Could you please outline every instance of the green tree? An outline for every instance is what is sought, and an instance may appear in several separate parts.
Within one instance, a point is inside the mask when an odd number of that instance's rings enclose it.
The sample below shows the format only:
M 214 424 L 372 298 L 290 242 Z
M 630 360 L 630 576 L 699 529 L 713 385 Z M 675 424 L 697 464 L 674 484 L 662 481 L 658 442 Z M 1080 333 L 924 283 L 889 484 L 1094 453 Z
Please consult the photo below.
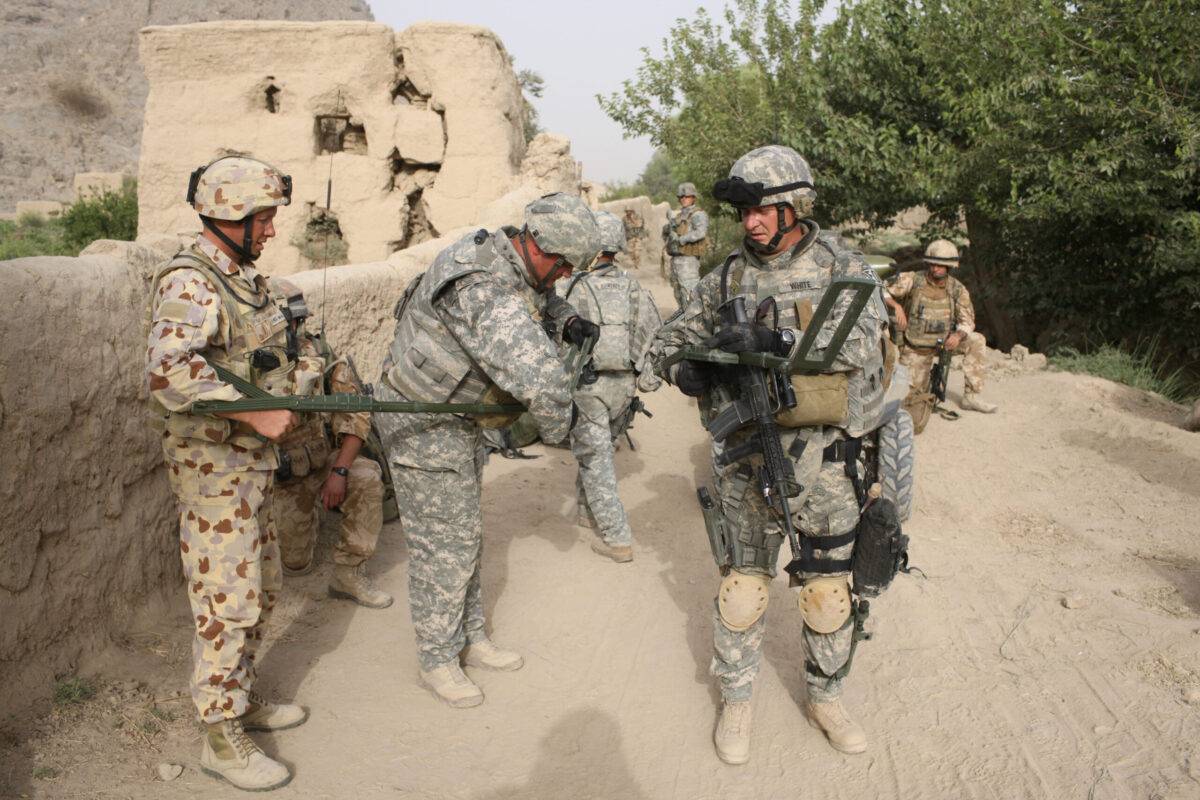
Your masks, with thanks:
M 541 130 L 538 112 L 531 99 L 540 99 L 544 92 L 544 79 L 539 73 L 530 69 L 521 69 L 516 76 L 522 92 L 522 119 L 524 136 L 526 143 L 530 142 Z
M 1200 9 L 1184 0 L 1148 4 L 1131 0 L 862 0 L 841 7 L 835 22 L 818 32 L 814 24 L 822 3 L 738 0 L 725 10 L 723 28 L 703 12 L 675 24 L 659 58 L 647 53 L 634 78 L 600 104 L 631 135 L 648 135 L 696 182 L 718 177 L 746 149 L 770 142 L 788 143 L 810 158 L 818 186 L 818 221 L 884 223 L 899 210 L 922 203 L 934 213 L 933 228 L 952 228 L 964 217 L 971 245 L 964 262 L 990 335 L 1002 345 L 1076 332 L 1109 341 L 1135 341 L 1155 322 L 1171 320 L 1165 348 L 1200 351 L 1200 69 Z

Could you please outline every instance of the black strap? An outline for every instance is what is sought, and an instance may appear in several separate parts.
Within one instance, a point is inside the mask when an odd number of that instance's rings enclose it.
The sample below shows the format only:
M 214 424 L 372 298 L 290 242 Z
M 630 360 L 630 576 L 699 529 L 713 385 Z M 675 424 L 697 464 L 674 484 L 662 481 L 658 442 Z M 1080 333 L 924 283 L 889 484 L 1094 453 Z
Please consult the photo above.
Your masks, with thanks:
M 729 301 L 729 294 L 728 285 L 730 268 L 739 253 L 735 251 L 729 255 L 722 266 L 720 285 L 720 304 L 722 305 Z
M 798 561 L 799 570 L 803 572 L 822 574 L 829 574 L 849 571 L 852 564 L 852 558 L 842 559 L 831 559 L 816 556 L 815 551 L 828 551 L 851 544 L 856 540 L 857 528 L 843 534 L 823 536 L 801 536 L 800 541 L 801 551 Z

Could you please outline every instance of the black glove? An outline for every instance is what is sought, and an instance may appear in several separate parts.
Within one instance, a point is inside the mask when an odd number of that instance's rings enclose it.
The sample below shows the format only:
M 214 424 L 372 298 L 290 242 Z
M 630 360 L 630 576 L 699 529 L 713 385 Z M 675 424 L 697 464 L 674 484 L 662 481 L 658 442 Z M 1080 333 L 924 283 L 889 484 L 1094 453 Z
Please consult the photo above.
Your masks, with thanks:
M 568 320 L 563 329 L 563 339 L 577 347 L 582 347 L 583 342 L 590 338 L 598 338 L 600 334 L 600 327 L 590 321 L 579 316 L 575 316 Z
M 579 382 L 579 386 L 591 385 L 595 383 L 599 380 L 599 374 L 595 367 L 594 359 L 590 358 L 581 368 Z
M 722 327 L 704 343 L 707 347 L 719 349 L 729 353 L 754 352 L 764 352 L 779 355 L 786 355 L 788 349 L 784 344 L 780 333 L 765 326 L 751 323 L 733 323 Z
M 688 360 L 680 361 L 674 373 L 674 382 L 683 394 L 692 397 L 699 397 L 706 392 L 712 381 L 712 370 L 707 363 Z

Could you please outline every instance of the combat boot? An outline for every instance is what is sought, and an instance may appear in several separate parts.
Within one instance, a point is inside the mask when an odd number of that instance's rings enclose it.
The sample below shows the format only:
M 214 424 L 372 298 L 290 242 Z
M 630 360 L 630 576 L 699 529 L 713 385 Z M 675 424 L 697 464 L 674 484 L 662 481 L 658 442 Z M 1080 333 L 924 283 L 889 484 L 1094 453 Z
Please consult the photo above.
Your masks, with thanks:
M 419 674 L 423 683 L 435 692 L 437 696 L 452 707 L 465 708 L 476 706 L 484 702 L 484 696 L 480 688 L 465 675 L 457 661 L 451 661 L 427 671 L 421 670 Z
M 733 765 L 745 764 L 749 759 L 752 716 L 751 700 L 733 702 L 725 701 L 722 710 L 721 715 L 714 733 L 714 742 L 718 756 L 723 762 Z
M 212 776 L 224 779 L 239 789 L 250 791 L 267 791 L 284 786 L 292 779 L 291 771 L 284 765 L 268 757 L 245 732 L 241 719 L 230 719 L 208 725 L 200 761 L 202 771 Z
M 983 400 L 977 393 L 969 392 L 965 392 L 959 404 L 960 408 L 967 410 L 988 414 L 997 412 L 998 406 Z
M 377 588 L 365 574 L 364 565 L 351 566 L 338 564 L 335 567 L 328 591 L 331 597 L 350 600 L 366 608 L 381 609 L 391 606 L 395 600 L 391 595 Z
M 304 707 L 294 704 L 273 704 L 252 691 L 248 693 L 250 702 L 246 711 L 239 720 L 246 731 L 273 731 L 294 728 L 304 723 L 308 717 L 308 712 Z
M 808 702 L 806 706 L 806 717 L 813 727 L 823 731 L 832 747 L 844 753 L 853 754 L 864 752 L 867 748 L 867 738 L 863 728 L 849 717 L 840 700 L 836 699 L 828 702 Z
M 633 553 L 631 545 L 611 545 L 607 543 L 602 539 L 597 537 L 592 540 L 590 545 L 592 550 L 599 555 L 609 558 L 615 562 L 624 563 L 633 561 Z
M 524 663 L 523 657 L 518 653 L 500 648 L 489 639 L 484 639 L 479 641 L 468 644 L 462 652 L 462 660 L 465 665 L 499 671 L 514 671 L 520 669 Z

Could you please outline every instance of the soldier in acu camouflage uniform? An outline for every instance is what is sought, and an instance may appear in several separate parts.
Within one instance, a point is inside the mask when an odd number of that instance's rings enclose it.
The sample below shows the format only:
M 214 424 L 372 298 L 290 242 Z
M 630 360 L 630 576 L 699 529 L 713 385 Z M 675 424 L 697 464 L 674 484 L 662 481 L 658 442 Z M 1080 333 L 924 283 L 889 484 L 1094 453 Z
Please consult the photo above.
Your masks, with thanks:
M 282 464 L 276 475 L 273 503 L 285 574 L 302 576 L 312 569 L 321 510 L 341 509 L 340 536 L 334 550 L 334 569 L 329 588 L 330 596 L 351 600 L 368 608 L 389 608 L 394 598 L 376 587 L 364 572 L 364 564 L 374 553 L 383 521 L 384 490 L 380 465 L 359 453 L 370 434 L 370 413 L 303 414 L 299 425 L 277 445 Z M 301 290 L 289 281 L 274 279 L 273 286 L 285 299 L 284 313 L 289 319 L 289 356 L 295 360 L 295 395 L 320 396 L 327 390 L 340 394 L 358 394 L 361 387 L 347 359 L 335 357 L 324 340 L 309 334 L 304 324 L 309 312 Z
M 843 678 L 848 670 L 853 633 L 847 576 L 860 505 L 850 473 L 857 468 L 858 438 L 876 426 L 883 406 L 886 311 L 877 293 L 864 310 L 827 374 L 791 378 L 798 394 L 826 398 L 780 424 L 783 450 L 792 458 L 796 480 L 804 489 L 791 503 L 794 527 L 814 550 L 803 562 L 799 603 L 803 620 L 808 690 L 807 715 L 836 749 L 854 754 L 867 748 L 865 733 L 847 715 L 840 702 Z M 832 279 L 842 276 L 876 278 L 857 253 L 847 250 L 838 237 L 821 233 L 810 217 L 816 196 L 807 162 L 791 148 L 771 145 L 748 152 L 733 165 L 729 178 L 714 186 L 714 196 L 739 209 L 746 236 L 741 247 L 723 265 L 702 279 L 687 305 L 664 323 L 652 351 L 656 362 L 685 346 L 719 347 L 729 352 L 762 351 L 788 356 Z M 724 703 L 714 739 L 718 755 L 728 763 L 743 764 L 749 757 L 752 685 L 759 671 L 768 594 L 783 536 L 781 526 L 765 503 L 749 463 L 713 464 L 718 512 L 727 535 L 724 545 L 732 568 L 725 571 L 714 606 L 714 655 L 710 671 L 719 681 Z M 686 394 L 699 397 L 705 424 L 736 399 L 709 363 L 685 360 L 673 365 L 665 376 Z M 754 323 L 723 325 L 718 308 L 741 293 Z M 844 293 L 815 341 L 817 358 L 849 305 L 849 293 Z M 744 428 L 725 439 L 724 450 L 745 442 L 754 428 Z
M 286 351 L 286 320 L 252 263 L 275 232 L 272 222 L 278 207 L 290 203 L 291 179 L 265 163 L 246 157 L 223 157 L 193 172 L 187 198 L 200 215 L 205 231 L 161 270 L 153 281 L 147 371 L 152 408 L 163 427 L 164 460 L 180 511 L 180 546 L 194 625 L 191 693 L 201 718 L 207 725 L 200 763 L 203 769 L 244 789 L 265 790 L 283 785 L 292 777 L 287 767 L 265 755 L 244 731 L 275 730 L 302 724 L 308 712 L 299 706 L 271 704 L 253 692 L 255 656 L 281 584 L 279 549 L 270 504 L 272 475 L 278 461 L 269 440 L 279 440 L 297 424 L 293 412 L 282 410 L 200 415 L 189 410 L 196 401 L 237 400 L 242 396 L 214 373 L 217 364 L 275 395 L 292 392 L 292 365 L 279 355 Z
M 575 419 L 570 378 L 544 325 L 578 345 L 597 330 L 549 290 L 556 280 L 591 262 L 599 248 L 598 229 L 590 211 L 579 197 L 552 193 L 525 207 L 525 227 L 476 232 L 442 251 L 427 271 L 410 284 L 396 309 L 397 325 L 376 396 L 385 400 L 467 403 L 521 402 L 531 414 L 545 442 L 563 441 Z M 449 414 L 389 414 L 377 422 L 387 450 L 409 550 L 409 598 L 417 641 L 421 679 L 441 698 L 455 707 L 475 706 L 484 700 L 479 687 L 464 675 L 460 664 L 508 671 L 522 667 L 522 656 L 495 646 L 487 636 L 480 588 L 481 530 L 480 486 L 483 457 L 481 426 L 504 427 L 516 417 L 473 418 Z
M 619 496 L 613 458 L 614 441 L 631 421 L 636 390 L 655 391 L 662 382 L 646 364 L 647 350 L 662 321 L 651 296 L 633 277 L 617 269 L 613 261 L 626 242 L 623 222 L 610 212 L 595 212 L 600 233 L 601 253 L 593 267 L 559 286 L 565 298 L 586 318 L 600 326 L 601 335 L 592 356 L 598 380 L 579 387 L 574 394 L 580 417 L 570 436 L 571 448 L 579 465 L 576 486 L 579 525 L 595 529 L 599 535 L 590 542 L 594 552 L 618 562 L 632 561 L 632 532 Z
M 983 413 L 995 413 L 997 406 L 981 399 L 986 371 L 986 342 L 982 334 L 975 330 L 975 314 L 969 291 L 948 272 L 959 265 L 959 251 L 952 242 L 939 238 L 926 247 L 924 259 L 927 269 L 926 273 L 903 272 L 887 285 L 886 302 L 895 311 L 897 328 L 905 333 L 899 360 L 909 368 L 914 396 L 928 396 L 931 369 L 938 356 L 938 342 L 943 340 L 946 351 L 963 355 L 965 391 L 959 407 Z
M 707 246 L 708 216 L 696 203 L 697 195 L 694 184 L 686 182 L 678 186 L 678 196 L 681 207 L 677 212 L 669 213 L 668 221 L 663 231 L 665 249 L 670 258 L 670 280 L 679 308 L 685 307 L 689 303 L 691 293 L 699 281 L 700 257 L 704 254 Z

